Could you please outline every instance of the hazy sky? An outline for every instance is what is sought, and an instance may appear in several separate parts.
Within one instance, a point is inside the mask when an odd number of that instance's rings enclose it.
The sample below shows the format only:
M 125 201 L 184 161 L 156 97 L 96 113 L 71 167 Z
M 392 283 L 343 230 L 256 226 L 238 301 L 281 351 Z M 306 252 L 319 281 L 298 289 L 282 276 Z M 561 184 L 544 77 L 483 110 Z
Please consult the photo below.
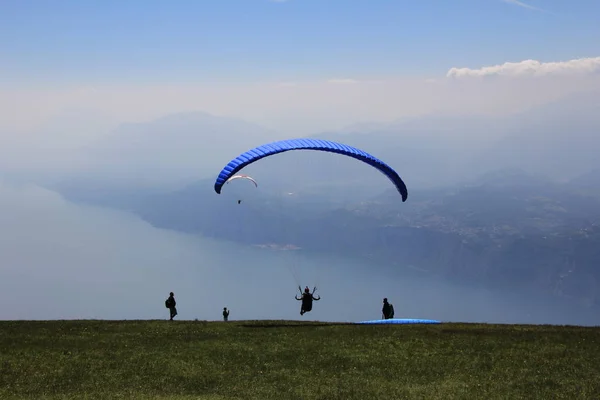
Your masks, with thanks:
M 279 1 L 255 0 L 183 1 L 172 3 L 153 1 L 45 1 L 7 0 L 0 5 L 0 130 L 4 144 L 31 139 L 24 132 L 45 129 L 59 120 L 63 131 L 72 127 L 64 118 L 80 112 L 84 123 L 73 128 L 78 134 L 56 137 L 56 142 L 80 139 L 124 121 L 144 121 L 173 112 L 198 110 L 246 118 L 292 135 L 305 134 L 364 121 L 385 120 L 427 113 L 448 113 L 511 112 L 579 90 L 598 87 L 600 60 L 600 28 L 596 17 L 600 12 L 600 3 L 591 0 L 572 2 L 553 0 L 540 1 L 476 0 L 449 1 L 297 0 Z M 480 80 L 481 76 L 504 76 L 501 83 Z
M 376 0 L 184 0 L 173 2 L 150 0 L 59 0 L 53 1 L 7 0 L 0 2 L 0 179 L 23 170 L 52 171 L 51 162 L 85 176 L 86 154 L 79 149 L 125 122 L 148 122 L 172 113 L 195 111 L 242 118 L 276 131 L 271 137 L 286 138 L 368 122 L 384 122 L 417 115 L 510 114 L 574 94 L 600 89 L 600 3 L 596 0 L 429 0 L 412 1 Z M 296 318 L 299 305 L 291 299 L 296 285 L 281 269 L 281 255 L 276 256 L 155 229 L 130 215 L 70 204 L 56 194 L 35 186 L 22 187 L 0 186 L 0 303 L 11 305 L 0 310 L 0 318 L 150 318 L 166 316 L 163 301 L 169 290 L 174 290 L 181 301 L 182 318 L 219 318 L 222 305 L 232 307 L 232 318 Z M 417 281 L 397 281 L 368 273 L 368 267 L 354 264 L 357 273 L 340 280 L 340 270 L 323 279 L 325 302 L 310 316 L 319 319 L 352 320 L 377 317 L 383 292 L 398 303 L 403 316 L 466 320 L 531 321 L 542 314 L 492 294 Z M 152 166 L 164 174 L 184 152 L 193 160 L 210 133 L 198 132 L 199 141 L 182 143 L 160 135 L 147 148 L 167 148 L 165 162 Z M 130 153 L 120 153 L 118 137 L 114 154 L 125 154 L 105 176 L 115 179 L 128 168 L 141 135 L 131 134 Z M 305 259 L 304 265 L 348 268 L 348 260 Z M 362 299 L 344 297 L 358 290 L 366 293 Z M 150 125 L 118 132 L 144 132 Z M 242 136 L 241 129 L 223 144 Z M 272 278 L 277 284 L 264 286 Z

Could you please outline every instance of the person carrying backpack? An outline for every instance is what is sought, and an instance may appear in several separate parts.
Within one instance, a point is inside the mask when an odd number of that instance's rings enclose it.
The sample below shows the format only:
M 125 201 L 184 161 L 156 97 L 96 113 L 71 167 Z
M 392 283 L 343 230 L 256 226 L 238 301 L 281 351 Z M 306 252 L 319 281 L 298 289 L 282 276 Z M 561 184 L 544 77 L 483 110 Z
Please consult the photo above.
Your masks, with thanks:
M 383 298 L 383 307 L 382 309 L 383 319 L 392 319 L 394 316 L 394 310 L 393 305 L 389 303 L 387 298 Z
M 170 296 L 168 298 L 165 302 L 165 307 L 169 309 L 170 311 L 170 318 L 171 322 L 173 319 L 177 314 L 176 303 L 173 292 L 170 292 Z

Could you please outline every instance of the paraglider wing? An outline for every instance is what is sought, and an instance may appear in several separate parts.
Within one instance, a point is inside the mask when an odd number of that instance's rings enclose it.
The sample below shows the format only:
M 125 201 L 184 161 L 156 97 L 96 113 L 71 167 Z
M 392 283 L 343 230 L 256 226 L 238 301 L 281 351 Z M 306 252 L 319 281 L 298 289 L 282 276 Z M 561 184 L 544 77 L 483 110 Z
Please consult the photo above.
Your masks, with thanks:
M 235 175 L 225 181 L 228 183 L 236 179 L 245 179 L 249 180 L 254 183 L 255 187 L 258 187 L 258 183 L 251 177 L 247 175 Z
M 406 186 L 396 171 L 382 161 L 371 155 L 359 149 L 343 144 L 324 140 L 310 139 L 290 139 L 266 144 L 259 146 L 244 153 L 232 160 L 226 165 L 217 177 L 214 187 L 216 193 L 220 194 L 223 184 L 233 177 L 240 170 L 250 164 L 268 156 L 294 150 L 312 150 L 329 152 L 348 156 L 360 160 L 377 169 L 389 178 L 395 186 L 402 197 L 402 201 L 405 202 L 408 195 Z
M 383 320 L 376 320 L 362 321 L 357 323 L 360 324 L 377 325 L 382 324 L 439 324 L 442 322 L 438 320 L 422 319 L 385 319 Z

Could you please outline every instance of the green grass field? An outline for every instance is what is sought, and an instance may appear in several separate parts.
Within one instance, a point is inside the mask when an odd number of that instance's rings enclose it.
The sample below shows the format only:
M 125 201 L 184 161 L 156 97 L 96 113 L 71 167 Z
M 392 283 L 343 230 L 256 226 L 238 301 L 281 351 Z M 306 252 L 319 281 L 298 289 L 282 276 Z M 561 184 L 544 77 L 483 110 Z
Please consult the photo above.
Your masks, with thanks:
M 231 322 L 135 321 L 51 321 L 47 322 L 0 322 L 0 398 L 63 399 L 100 399 L 125 398 L 148 399 L 429 399 L 600 399 L 600 328 L 466 324 L 365 326 L 274 321 Z

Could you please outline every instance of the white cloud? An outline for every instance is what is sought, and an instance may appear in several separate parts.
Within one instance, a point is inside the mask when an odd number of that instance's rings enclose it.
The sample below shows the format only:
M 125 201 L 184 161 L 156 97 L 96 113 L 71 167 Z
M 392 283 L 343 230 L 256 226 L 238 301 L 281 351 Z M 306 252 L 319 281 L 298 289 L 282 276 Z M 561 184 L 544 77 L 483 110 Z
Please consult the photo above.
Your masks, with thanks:
M 535 60 L 525 60 L 518 62 L 508 62 L 498 65 L 483 67 L 478 69 L 464 68 L 451 68 L 447 73 L 446 77 L 462 78 L 469 77 L 503 76 L 512 77 L 535 76 L 560 75 L 571 75 L 592 74 L 600 71 L 600 57 L 592 58 L 580 58 L 567 61 L 549 62 L 542 62 Z
M 354 79 L 344 78 L 335 78 L 333 79 L 329 79 L 327 82 L 331 84 L 353 84 L 358 83 L 358 81 Z
M 503 2 L 519 6 L 519 7 L 526 8 L 532 10 L 541 11 L 545 11 L 541 9 L 530 5 L 518 0 L 502 0 Z

